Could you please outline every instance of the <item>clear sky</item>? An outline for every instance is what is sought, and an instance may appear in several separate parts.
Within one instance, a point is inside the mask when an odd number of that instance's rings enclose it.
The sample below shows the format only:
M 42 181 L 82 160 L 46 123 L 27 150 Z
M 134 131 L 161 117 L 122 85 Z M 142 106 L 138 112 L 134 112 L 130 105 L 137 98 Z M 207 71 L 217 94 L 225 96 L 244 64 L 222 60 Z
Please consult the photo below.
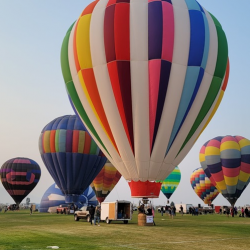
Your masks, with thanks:
M 60 50 L 63 39 L 68 28 L 78 17 L 86 5 L 92 1 L 86 0 L 63 0 L 57 1 L 45 0 L 41 1 L 37 0 L 8 1 L 0 0 L 0 131 L 0 165 L 12 157 L 26 157 L 35 160 L 40 166 L 42 170 L 41 180 L 29 196 L 32 202 L 40 203 L 41 197 L 50 185 L 54 183 L 42 161 L 38 148 L 38 138 L 43 127 L 53 119 L 63 115 L 74 114 L 69 103 L 65 89 L 60 64 Z M 170 199 L 177 203 L 191 203 L 195 205 L 202 202 L 192 189 L 189 181 L 192 171 L 200 166 L 199 159 L 199 150 L 206 141 L 220 135 L 240 135 L 250 139 L 250 120 L 248 108 L 250 104 L 250 88 L 249 81 L 250 31 L 249 27 L 250 19 L 249 11 L 250 7 L 250 0 L 233 1 L 221 0 L 200 0 L 199 3 L 216 17 L 220 22 L 227 36 L 229 48 L 230 66 L 230 74 L 228 86 L 221 104 L 213 119 L 193 147 L 189 153 L 179 166 L 182 176 L 181 183 Z M 137 199 L 132 200 L 130 196 L 130 190 L 125 180 L 121 180 L 106 200 L 127 199 L 137 202 Z M 236 205 L 250 204 L 250 185 L 237 201 Z M 12 199 L 0 183 L 0 203 L 13 203 Z M 220 194 L 213 203 L 217 205 L 225 205 L 229 204 Z M 167 200 L 161 193 L 159 200 L 154 198 L 153 203 L 165 205 Z

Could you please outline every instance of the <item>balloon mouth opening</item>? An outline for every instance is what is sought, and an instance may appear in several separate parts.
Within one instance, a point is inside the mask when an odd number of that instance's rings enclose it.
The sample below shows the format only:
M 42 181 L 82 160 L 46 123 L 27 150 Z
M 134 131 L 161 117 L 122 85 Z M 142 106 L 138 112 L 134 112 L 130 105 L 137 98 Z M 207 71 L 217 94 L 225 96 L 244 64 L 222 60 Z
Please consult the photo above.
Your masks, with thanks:
M 67 194 L 65 196 L 65 202 L 68 203 L 75 203 L 79 202 L 80 196 L 81 195 L 77 195 Z
M 131 181 L 127 184 L 129 184 L 131 191 L 131 197 L 134 198 L 158 198 L 160 193 L 162 183 L 158 182 L 154 182 L 146 181 L 145 182 L 139 181 Z

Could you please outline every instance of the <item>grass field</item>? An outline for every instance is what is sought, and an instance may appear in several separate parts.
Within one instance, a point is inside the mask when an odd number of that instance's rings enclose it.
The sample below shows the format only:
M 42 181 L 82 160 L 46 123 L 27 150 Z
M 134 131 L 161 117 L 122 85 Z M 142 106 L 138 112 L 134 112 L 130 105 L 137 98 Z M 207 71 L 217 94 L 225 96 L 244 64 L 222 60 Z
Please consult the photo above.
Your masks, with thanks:
M 85 221 L 74 222 L 72 215 L 37 213 L 30 215 L 28 210 L 22 210 L 17 212 L 0 213 L 0 249 L 12 249 L 23 250 L 30 249 L 35 250 L 46 249 L 47 246 L 59 246 L 59 249 L 100 249 L 104 250 L 109 249 L 119 250 L 126 249 L 134 249 L 138 250 L 155 249 L 210 249 L 216 249 L 220 250 L 229 249 L 234 249 L 245 250 L 250 249 L 250 218 L 242 218 L 240 217 L 228 218 L 224 215 L 203 215 L 197 216 L 185 215 L 183 216 L 177 215 L 173 220 L 167 216 L 156 213 L 155 218 L 156 227 L 139 227 L 137 224 L 137 212 L 134 213 L 134 218 L 126 225 L 120 222 L 113 222 L 109 224 L 102 222 L 100 227 L 91 225 Z

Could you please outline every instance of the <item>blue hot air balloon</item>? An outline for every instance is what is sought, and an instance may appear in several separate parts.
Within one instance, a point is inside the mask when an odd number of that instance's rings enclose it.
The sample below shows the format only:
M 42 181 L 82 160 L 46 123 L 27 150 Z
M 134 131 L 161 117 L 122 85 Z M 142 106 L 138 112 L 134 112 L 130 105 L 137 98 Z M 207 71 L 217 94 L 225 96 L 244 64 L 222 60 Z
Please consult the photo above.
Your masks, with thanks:
M 52 177 L 65 196 L 66 203 L 78 202 L 80 196 L 91 183 L 100 171 L 106 162 L 106 158 L 92 139 L 86 130 L 86 129 L 80 120 L 76 115 L 67 115 L 55 119 L 45 126 L 41 133 L 39 140 L 39 150 L 44 163 Z
M 56 207 L 62 204 L 66 204 L 64 195 L 57 185 L 54 183 L 46 190 L 42 198 L 40 203 L 40 207 L 39 211 L 42 212 L 48 212 L 49 207 Z M 94 190 L 89 186 L 79 197 L 79 199 L 77 203 L 74 204 L 78 206 L 78 207 L 82 207 L 84 205 L 94 205 L 94 206 L 98 205 L 98 203 Z

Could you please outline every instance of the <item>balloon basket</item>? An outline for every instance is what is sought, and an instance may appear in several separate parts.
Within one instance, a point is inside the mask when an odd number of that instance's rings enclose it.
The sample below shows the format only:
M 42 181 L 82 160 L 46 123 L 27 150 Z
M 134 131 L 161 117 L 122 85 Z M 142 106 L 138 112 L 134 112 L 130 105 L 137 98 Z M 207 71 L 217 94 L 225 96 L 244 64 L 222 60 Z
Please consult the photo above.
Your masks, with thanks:
M 138 215 L 138 226 L 154 226 L 154 224 L 151 219 L 152 219 L 151 216 L 147 216 L 146 214 L 140 213 Z M 150 217 L 150 221 L 149 219 L 148 217 Z
M 159 182 L 159 183 L 147 181 L 144 182 L 140 181 L 131 181 L 127 184 L 129 184 L 131 191 L 131 197 L 134 198 L 154 198 L 158 198 L 160 193 L 162 183 Z

